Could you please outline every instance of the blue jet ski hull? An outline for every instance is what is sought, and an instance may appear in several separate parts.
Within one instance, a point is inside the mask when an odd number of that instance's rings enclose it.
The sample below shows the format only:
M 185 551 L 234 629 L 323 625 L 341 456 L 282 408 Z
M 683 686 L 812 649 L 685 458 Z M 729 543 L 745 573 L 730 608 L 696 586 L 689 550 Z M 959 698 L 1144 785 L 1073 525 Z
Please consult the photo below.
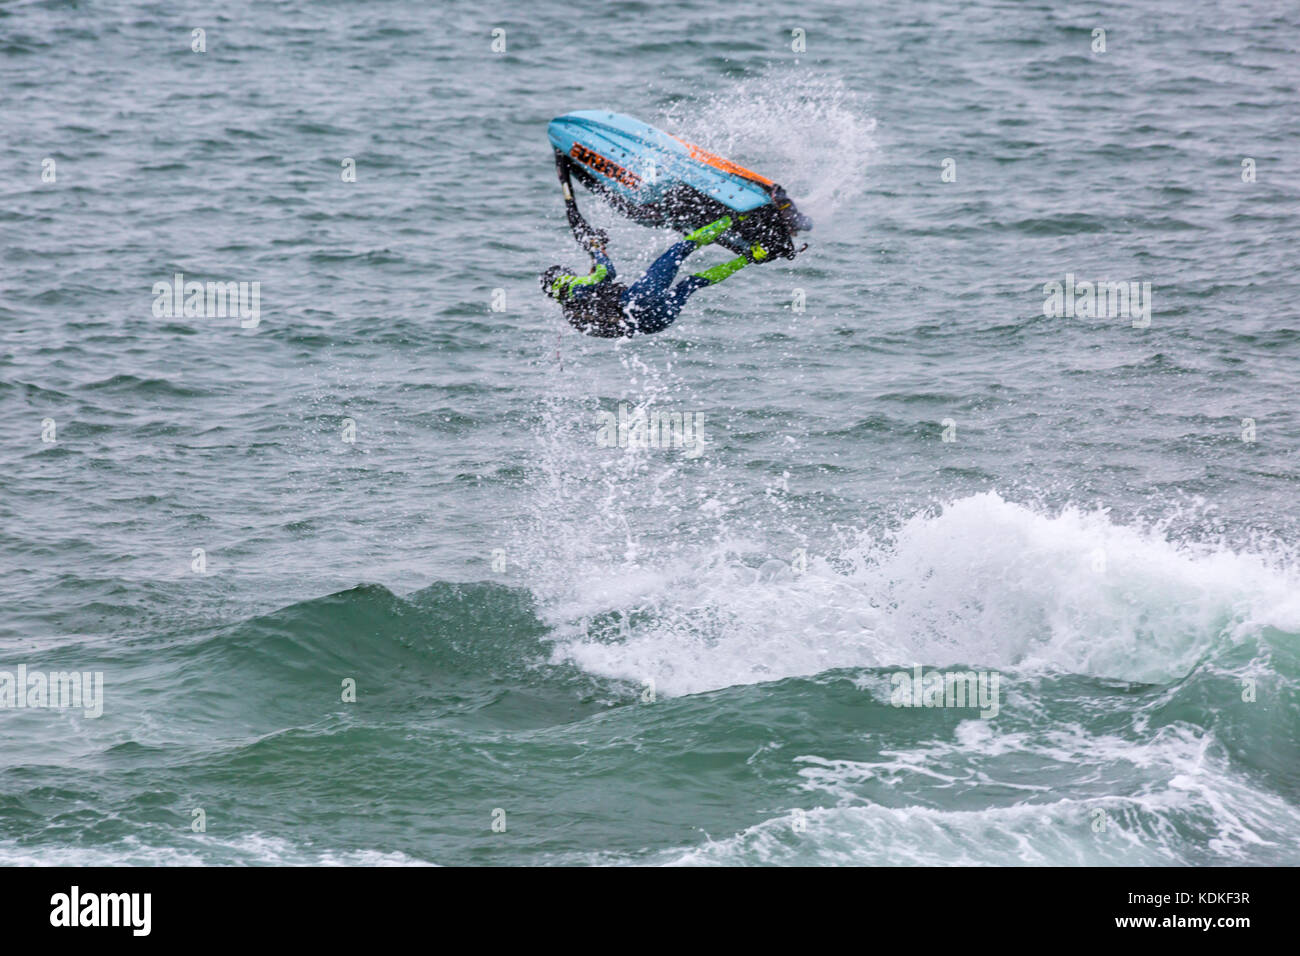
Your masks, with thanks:
M 563 181 L 570 174 L 636 223 L 687 233 L 730 213 L 738 224 L 718 239 L 721 245 L 741 253 L 757 242 L 775 256 L 794 258 L 794 234 L 811 229 L 812 223 L 798 211 L 781 186 L 767 178 L 629 116 L 600 110 L 570 112 L 551 121 L 547 135 L 555 150 Z

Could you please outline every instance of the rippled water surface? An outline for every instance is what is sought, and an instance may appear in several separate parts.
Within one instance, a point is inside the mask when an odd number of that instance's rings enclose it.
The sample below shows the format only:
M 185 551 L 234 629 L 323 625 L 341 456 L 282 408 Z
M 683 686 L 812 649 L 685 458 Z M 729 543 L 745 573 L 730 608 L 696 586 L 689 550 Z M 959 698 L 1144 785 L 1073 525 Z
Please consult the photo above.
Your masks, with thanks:
M 48 1 L 0 3 L 0 670 L 103 672 L 103 709 L 0 709 L 0 863 L 1300 864 L 1300 591 L 1297 587 L 1300 298 L 1300 17 L 1292 3 L 967 4 L 688 4 L 157 3 Z M 617 343 L 577 336 L 534 282 L 548 264 L 581 261 L 566 227 L 545 131 L 553 115 L 598 106 L 633 114 L 779 180 L 817 224 L 801 257 L 750 268 L 697 296 L 666 333 Z M 188 280 L 260 283 L 258 320 L 155 314 L 154 283 Z M 597 426 L 620 407 L 696 415 L 704 449 L 602 447 Z M 998 677 L 997 709 L 896 707 L 898 682 L 917 667 Z M 1068 279 L 1149 288 L 1150 315 L 1045 315 L 1046 287 Z M 624 222 L 583 196 L 622 270 L 635 274 L 674 238 Z

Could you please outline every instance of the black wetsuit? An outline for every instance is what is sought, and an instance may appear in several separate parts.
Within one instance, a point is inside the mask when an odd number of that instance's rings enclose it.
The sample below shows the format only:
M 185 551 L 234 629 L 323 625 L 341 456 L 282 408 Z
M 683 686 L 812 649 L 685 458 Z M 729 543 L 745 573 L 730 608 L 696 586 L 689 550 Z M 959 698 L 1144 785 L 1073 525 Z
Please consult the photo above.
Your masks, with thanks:
M 682 241 L 673 246 L 657 259 L 631 287 L 617 283 L 615 266 L 602 249 L 593 249 L 591 253 L 596 263 L 595 271 L 586 276 L 561 275 L 553 283 L 567 320 L 576 328 L 588 335 L 611 338 L 659 332 L 671 325 L 692 293 L 715 281 L 705 275 L 691 275 L 670 288 L 678 270 L 688 255 L 699 247 L 693 241 Z

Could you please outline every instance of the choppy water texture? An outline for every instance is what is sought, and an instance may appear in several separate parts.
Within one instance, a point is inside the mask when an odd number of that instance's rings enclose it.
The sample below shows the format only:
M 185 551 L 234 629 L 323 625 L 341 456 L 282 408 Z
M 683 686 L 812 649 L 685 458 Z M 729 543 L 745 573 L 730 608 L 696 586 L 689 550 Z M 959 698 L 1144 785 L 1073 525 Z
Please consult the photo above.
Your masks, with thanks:
M 0 4 L 0 667 L 104 672 L 104 714 L 29 709 L 0 711 L 0 862 L 1200 864 L 1300 863 L 1300 604 L 1296 543 L 1300 258 L 1300 18 L 1293 3 L 1004 4 L 616 4 L 231 3 L 214 6 L 52 0 Z M 569 332 L 534 283 L 547 264 L 581 261 L 567 232 L 544 131 L 552 115 L 601 105 L 640 116 L 780 180 L 817 223 L 803 258 L 753 268 L 698 296 L 667 333 L 623 343 Z M 260 281 L 261 323 L 154 316 L 152 286 L 178 271 L 195 280 Z M 915 667 L 996 671 L 999 713 L 890 706 L 894 673 Z M 704 416 L 705 451 L 601 447 L 597 415 L 620 404 Z M 1045 317 L 1043 285 L 1066 278 L 1151 282 L 1152 319 Z M 672 240 L 587 205 L 629 273 Z

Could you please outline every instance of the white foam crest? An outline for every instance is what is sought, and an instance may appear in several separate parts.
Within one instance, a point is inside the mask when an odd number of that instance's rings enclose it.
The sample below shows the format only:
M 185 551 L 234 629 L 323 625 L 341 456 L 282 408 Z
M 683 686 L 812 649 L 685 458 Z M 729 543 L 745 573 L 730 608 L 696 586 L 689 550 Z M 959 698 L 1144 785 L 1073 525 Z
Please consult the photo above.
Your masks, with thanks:
M 252 833 L 232 839 L 219 839 L 209 835 L 192 836 L 189 846 L 180 847 L 146 843 L 134 835 L 126 835 L 119 844 L 109 847 L 79 847 L 23 846 L 10 842 L 0 843 L 0 866 L 194 866 L 223 865 L 336 866 L 428 866 L 437 865 L 397 851 L 370 849 L 331 850 L 304 847 L 277 836 Z
M 740 563 L 725 542 L 708 554 L 683 554 L 652 564 L 639 555 L 627 562 L 572 561 L 570 587 L 542 610 L 556 629 L 558 655 L 595 674 L 637 681 L 653 680 L 660 691 L 672 695 L 822 672 L 830 668 L 960 664 L 995 669 L 1050 669 L 1137 681 L 1163 682 L 1186 674 L 1216 643 L 1249 637 L 1265 625 L 1300 633 L 1295 566 L 1261 555 L 1169 541 L 1159 530 L 1115 524 L 1106 513 L 1067 509 L 1054 515 L 986 493 L 955 501 L 936 514 L 914 515 L 886 536 L 865 538 L 829 560 L 812 557 L 802 575 L 775 559 L 756 569 Z M 623 619 L 617 634 L 593 636 L 586 623 L 602 614 Z
M 985 722 L 969 721 L 960 741 L 944 741 L 874 763 L 802 757 L 809 789 L 828 793 L 837 805 L 805 811 L 802 832 L 796 831 L 794 812 L 775 817 L 729 838 L 664 854 L 661 862 L 683 865 L 789 864 L 912 865 L 1186 865 L 1190 860 L 1218 864 L 1296 864 L 1300 848 L 1292 832 L 1293 810 L 1284 798 L 1255 788 L 1236 771 L 1211 736 L 1186 727 L 1169 727 L 1143 743 L 1066 728 L 1039 738 L 1025 734 L 996 735 Z M 1042 800 L 1048 788 L 1009 784 L 998 776 L 996 757 L 1012 753 L 1017 777 L 1023 762 L 1022 747 L 1041 759 L 1111 768 L 1127 765 L 1143 784 L 1127 795 L 1081 795 Z M 900 787 L 917 774 L 927 778 L 911 782 L 935 795 L 933 777 L 950 782 L 964 775 L 969 786 L 996 783 L 1001 791 L 1024 790 L 1027 798 L 1013 805 L 964 810 L 928 806 L 887 807 L 863 802 L 857 788 L 870 778 Z M 983 758 L 978 769 L 954 770 L 974 753 Z M 953 770 L 950 775 L 935 772 L 936 765 Z M 957 799 L 966 788 L 958 785 L 951 790 Z M 1031 803 L 1030 791 L 1038 791 L 1041 798 Z
M 1300 631 L 1295 567 L 1268 555 L 1239 553 L 1219 544 L 1173 543 L 1158 528 L 1118 525 L 1104 512 L 1067 508 L 1053 515 L 985 493 L 951 503 L 938 515 L 916 515 L 882 541 L 865 540 L 852 556 L 851 579 L 868 589 L 886 609 L 890 636 L 900 650 L 912 650 L 921 663 L 1036 667 L 1140 681 L 1165 681 L 1185 674 L 1218 640 L 1245 637 L 1265 625 Z

